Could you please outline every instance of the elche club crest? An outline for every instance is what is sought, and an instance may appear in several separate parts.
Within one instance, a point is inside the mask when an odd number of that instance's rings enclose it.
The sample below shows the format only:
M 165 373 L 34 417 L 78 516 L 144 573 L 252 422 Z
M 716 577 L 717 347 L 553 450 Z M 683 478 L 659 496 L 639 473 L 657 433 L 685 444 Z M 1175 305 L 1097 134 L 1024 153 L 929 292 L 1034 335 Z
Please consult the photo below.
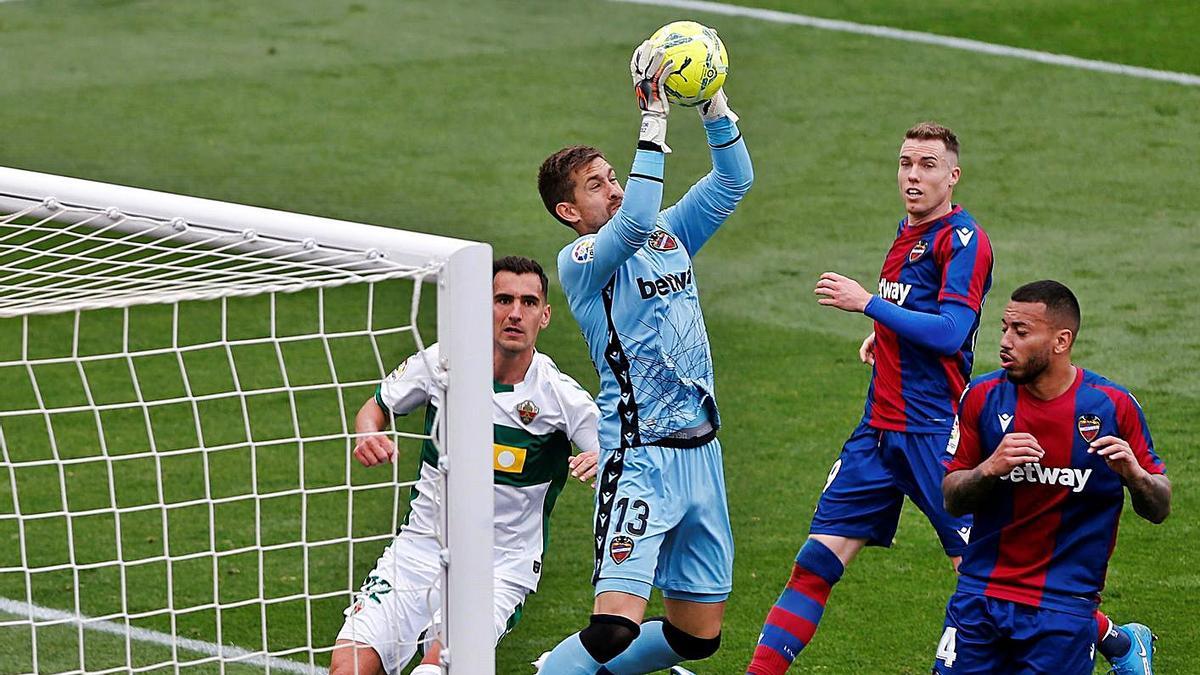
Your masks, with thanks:
M 659 251 L 672 251 L 678 249 L 678 242 L 672 235 L 662 229 L 653 231 L 648 241 L 650 248 Z
M 613 538 L 610 543 L 609 552 L 611 559 L 618 565 L 626 561 L 632 553 L 634 548 L 634 541 L 629 537 L 624 535 L 620 535 Z
M 910 263 L 917 262 L 928 249 L 928 243 L 924 240 L 920 240 L 913 246 L 908 255 L 908 259 Z
M 1101 427 L 1101 421 L 1098 415 L 1092 414 L 1085 414 L 1079 416 L 1077 420 L 1077 428 L 1081 436 L 1086 442 L 1090 443 L 1098 437 Z
M 525 400 L 517 405 L 515 409 L 521 421 L 527 425 L 533 421 L 540 411 L 538 407 L 530 400 Z

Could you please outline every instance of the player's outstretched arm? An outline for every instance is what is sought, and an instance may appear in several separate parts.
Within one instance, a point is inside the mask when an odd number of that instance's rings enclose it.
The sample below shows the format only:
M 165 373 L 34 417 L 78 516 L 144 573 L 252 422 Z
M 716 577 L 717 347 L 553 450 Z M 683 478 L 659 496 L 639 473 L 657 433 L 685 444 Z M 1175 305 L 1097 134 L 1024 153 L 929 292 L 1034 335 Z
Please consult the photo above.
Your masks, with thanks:
M 1022 432 L 1006 434 L 1000 444 L 983 462 L 974 468 L 954 471 L 947 474 L 943 481 L 943 496 L 946 509 L 951 515 L 958 516 L 974 512 L 984 505 L 1000 478 L 1020 466 L 1039 461 L 1044 453 L 1034 435 Z
M 642 115 L 638 145 L 621 205 L 609 221 L 589 238 L 584 236 L 560 252 L 558 262 L 560 280 L 569 295 L 593 293 L 601 288 L 624 262 L 644 246 L 656 226 L 662 200 L 665 154 L 670 151 L 665 142 L 667 115 L 670 107 L 663 93 L 662 83 L 669 74 L 670 61 L 664 61 L 662 49 L 655 49 L 647 40 L 635 50 L 630 65 L 637 103 Z
M 381 431 L 387 427 L 388 416 L 373 397 L 365 402 L 355 417 L 355 433 L 359 434 L 357 443 L 353 451 L 354 458 L 364 466 L 369 467 L 394 461 L 395 445 Z
M 695 255 L 731 214 L 753 184 L 753 168 L 747 148 L 736 123 L 740 118 L 729 108 L 726 96 L 722 88 L 714 97 L 697 108 L 704 126 L 713 164 L 713 170 L 699 181 L 674 205 L 663 212 L 663 219 L 667 228 L 679 238 L 690 255 Z
M 1094 440 L 1089 446 L 1089 453 L 1095 453 L 1105 459 L 1109 467 L 1116 473 L 1121 476 L 1130 492 L 1133 508 L 1138 515 L 1156 524 L 1163 522 L 1170 513 L 1172 488 L 1170 482 L 1166 475 L 1151 473 L 1143 468 L 1130 444 L 1123 439 L 1115 436 L 1107 436 Z
M 907 340 L 943 355 L 953 354 L 959 350 L 969 335 L 977 317 L 977 313 L 967 305 L 954 301 L 940 302 L 938 314 L 933 314 L 908 310 L 891 303 L 876 295 L 872 295 L 855 280 L 833 272 L 826 272 L 821 275 L 814 290 L 820 304 L 852 312 L 861 312 L 882 324 Z

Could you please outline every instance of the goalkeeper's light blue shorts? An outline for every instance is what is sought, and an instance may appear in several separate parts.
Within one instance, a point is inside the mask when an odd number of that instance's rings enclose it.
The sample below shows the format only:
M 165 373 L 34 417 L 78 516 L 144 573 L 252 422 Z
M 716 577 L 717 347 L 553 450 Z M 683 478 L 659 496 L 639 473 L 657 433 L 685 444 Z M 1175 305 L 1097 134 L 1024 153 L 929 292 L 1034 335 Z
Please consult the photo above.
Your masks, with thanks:
M 600 485 L 596 492 L 595 528 L 596 560 L 594 579 L 596 593 L 619 591 L 649 599 L 652 586 L 661 589 L 667 598 L 700 602 L 724 602 L 732 588 L 733 543 L 728 511 L 720 441 L 715 438 L 696 448 L 648 446 L 602 451 Z

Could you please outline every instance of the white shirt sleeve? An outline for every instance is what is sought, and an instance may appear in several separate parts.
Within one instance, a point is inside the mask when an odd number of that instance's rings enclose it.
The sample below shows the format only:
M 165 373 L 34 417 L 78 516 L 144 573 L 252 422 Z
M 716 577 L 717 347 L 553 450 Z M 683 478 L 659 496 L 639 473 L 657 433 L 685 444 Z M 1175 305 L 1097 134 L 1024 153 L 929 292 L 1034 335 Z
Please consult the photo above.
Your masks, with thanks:
M 559 376 L 562 380 L 559 390 L 567 426 L 566 432 L 572 443 L 582 451 L 599 451 L 598 429 L 599 411 L 591 395 L 570 377 L 560 372 Z
M 391 372 L 381 383 L 375 400 L 393 414 L 404 415 L 425 404 L 432 398 L 433 379 L 426 361 L 436 369 L 438 356 L 435 347 L 431 346 L 425 352 L 412 355 Z

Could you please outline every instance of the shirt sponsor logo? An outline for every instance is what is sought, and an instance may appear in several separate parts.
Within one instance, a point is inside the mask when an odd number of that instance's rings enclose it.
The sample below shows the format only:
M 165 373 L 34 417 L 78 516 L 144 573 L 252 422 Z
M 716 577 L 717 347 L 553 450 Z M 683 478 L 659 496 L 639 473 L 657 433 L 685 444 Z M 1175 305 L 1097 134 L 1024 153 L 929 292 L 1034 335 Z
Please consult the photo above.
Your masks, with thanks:
M 927 250 L 928 246 L 927 242 L 923 240 L 919 240 L 910 251 L 908 257 L 909 262 L 913 263 L 920 259 Z
M 584 264 L 594 259 L 594 239 L 587 239 L 579 242 L 574 246 L 571 252 L 571 257 L 574 262 L 580 264 Z
M 494 444 L 494 470 L 499 472 L 510 473 L 519 473 L 523 472 L 527 454 L 527 449 L 523 448 L 498 444 Z
M 677 240 L 670 234 L 663 230 L 656 230 L 651 235 L 648 242 L 651 249 L 659 251 L 672 251 L 678 248 Z
M 1099 433 L 1101 428 L 1101 421 L 1098 415 L 1092 414 L 1085 414 L 1078 417 L 1077 422 L 1077 428 L 1081 436 L 1086 442 L 1090 443 L 1095 440 Z
M 903 306 L 905 301 L 912 289 L 912 285 L 895 282 L 882 278 L 879 280 L 878 291 L 879 296 L 886 300 L 890 300 L 894 302 L 898 305 Z
M 634 547 L 634 542 L 629 536 L 620 535 L 613 538 L 610 543 L 609 550 L 610 557 L 615 563 L 619 565 L 626 561 L 632 554 Z
M 525 400 L 517 405 L 515 409 L 520 419 L 524 424 L 529 425 L 535 418 L 540 411 L 538 407 L 530 400 Z
M 648 280 L 638 277 L 636 280 L 642 300 L 650 299 L 656 296 L 667 296 L 684 290 L 692 284 L 693 280 L 692 268 L 678 273 L 669 273 L 661 277 Z
M 1077 493 L 1082 491 L 1093 472 L 1092 468 L 1082 469 L 1067 467 L 1044 467 L 1039 463 L 1035 462 L 1014 468 L 1011 472 L 1001 478 L 1001 480 L 1008 480 L 1014 483 L 1027 482 L 1049 485 L 1058 485 L 1071 488 L 1071 491 Z

